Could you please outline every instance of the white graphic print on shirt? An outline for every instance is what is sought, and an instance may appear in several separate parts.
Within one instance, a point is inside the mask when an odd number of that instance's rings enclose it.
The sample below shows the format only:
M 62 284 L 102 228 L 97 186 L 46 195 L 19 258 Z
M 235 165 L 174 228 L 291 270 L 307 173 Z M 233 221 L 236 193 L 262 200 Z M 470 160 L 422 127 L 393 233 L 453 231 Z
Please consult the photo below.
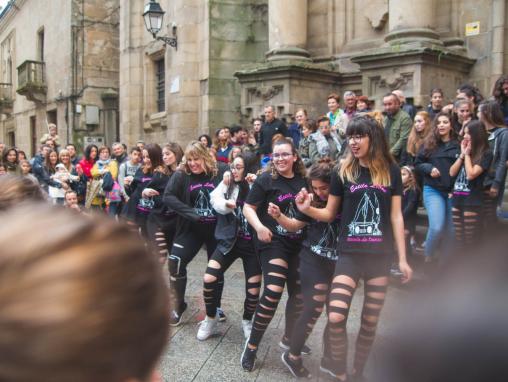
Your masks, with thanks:
M 368 190 L 364 193 L 353 219 L 347 228 L 349 228 L 348 241 L 382 241 L 382 236 L 383 234 L 379 228 L 381 217 L 380 212 L 379 201 L 375 193 Z
M 321 238 L 317 244 L 310 247 L 311 251 L 318 255 L 323 256 L 327 258 L 334 259 L 336 258 L 337 238 L 337 227 L 331 223 L 328 224 L 321 237 Z
M 286 229 L 279 225 L 277 225 L 276 228 L 277 233 L 282 236 L 292 236 L 299 235 L 303 234 L 301 229 L 296 232 L 288 232 Z M 283 214 L 289 218 L 294 218 L 296 217 L 296 213 L 294 203 L 292 199 Z M 285 196 L 281 196 L 280 195 L 279 200 L 284 197 Z M 294 197 L 290 194 L 287 194 L 292 197 Z
M 199 192 L 198 196 L 195 203 L 194 207 L 196 214 L 202 217 L 210 217 L 214 216 L 212 207 L 209 200 L 210 200 L 209 194 L 208 190 L 202 188 Z
M 471 191 L 469 187 L 469 182 L 466 175 L 465 169 L 466 168 L 462 167 L 456 180 L 454 186 L 454 190 L 453 194 L 456 195 L 465 195 L 465 196 L 469 195 Z

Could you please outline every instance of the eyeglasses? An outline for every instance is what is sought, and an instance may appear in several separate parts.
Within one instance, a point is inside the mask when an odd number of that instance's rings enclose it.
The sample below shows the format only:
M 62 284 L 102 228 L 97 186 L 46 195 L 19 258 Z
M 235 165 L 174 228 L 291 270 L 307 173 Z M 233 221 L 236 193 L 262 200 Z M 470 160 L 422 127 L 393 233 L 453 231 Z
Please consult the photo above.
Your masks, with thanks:
M 292 153 L 287 153 L 288 152 L 284 153 L 275 153 L 272 155 L 273 159 L 280 159 L 284 160 L 287 159 L 293 155 Z
M 352 136 L 347 136 L 347 138 L 348 142 L 353 141 L 353 143 L 360 143 L 365 136 L 366 135 L 350 135 Z
M 241 171 L 245 168 L 242 166 L 235 166 L 231 165 L 230 168 L 231 171 Z

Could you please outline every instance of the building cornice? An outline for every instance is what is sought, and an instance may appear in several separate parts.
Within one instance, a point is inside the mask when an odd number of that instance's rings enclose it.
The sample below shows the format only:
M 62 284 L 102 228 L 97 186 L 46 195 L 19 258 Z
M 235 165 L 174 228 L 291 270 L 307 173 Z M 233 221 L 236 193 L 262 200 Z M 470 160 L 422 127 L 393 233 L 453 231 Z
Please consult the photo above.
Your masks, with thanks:
M 0 35 L 4 32 L 6 28 L 8 28 L 12 20 L 19 11 L 23 6 L 27 0 L 10 0 L 2 11 L 0 15 Z

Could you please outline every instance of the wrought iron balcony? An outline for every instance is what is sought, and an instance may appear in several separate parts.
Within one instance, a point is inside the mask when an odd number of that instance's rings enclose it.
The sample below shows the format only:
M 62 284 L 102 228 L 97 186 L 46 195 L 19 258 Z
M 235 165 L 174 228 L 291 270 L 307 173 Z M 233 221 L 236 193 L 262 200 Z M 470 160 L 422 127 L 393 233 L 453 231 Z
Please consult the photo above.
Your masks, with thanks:
M 47 86 L 45 80 L 45 66 L 44 62 L 28 60 L 20 65 L 17 69 L 18 73 L 18 86 L 17 93 L 24 96 L 29 100 L 35 102 L 45 102 L 46 98 Z
M 0 114 L 11 114 L 13 110 L 13 103 L 12 84 L 10 83 L 0 83 Z

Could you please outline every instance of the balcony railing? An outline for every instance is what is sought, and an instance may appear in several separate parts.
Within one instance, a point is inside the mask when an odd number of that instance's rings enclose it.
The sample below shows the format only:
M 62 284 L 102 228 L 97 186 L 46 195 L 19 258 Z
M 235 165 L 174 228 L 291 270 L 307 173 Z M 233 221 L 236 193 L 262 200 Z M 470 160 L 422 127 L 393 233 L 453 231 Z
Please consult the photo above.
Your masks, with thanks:
M 10 83 L 0 83 L 0 114 L 10 114 L 12 113 L 13 103 L 12 84 Z
M 20 65 L 17 69 L 18 73 L 18 86 L 17 93 L 26 96 L 30 100 L 36 102 L 45 102 L 47 87 L 45 80 L 45 66 L 44 62 L 28 60 Z

